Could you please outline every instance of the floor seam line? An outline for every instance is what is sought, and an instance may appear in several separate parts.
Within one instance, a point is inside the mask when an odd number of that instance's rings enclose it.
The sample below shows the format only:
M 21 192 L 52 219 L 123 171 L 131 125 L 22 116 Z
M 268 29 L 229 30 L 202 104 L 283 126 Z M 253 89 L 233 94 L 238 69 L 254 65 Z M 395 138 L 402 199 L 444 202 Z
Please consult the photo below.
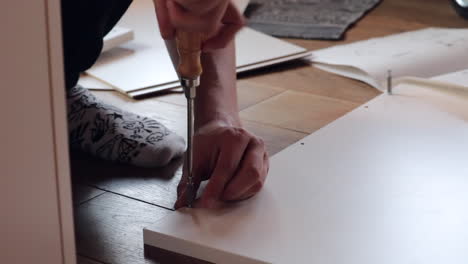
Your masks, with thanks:
M 102 193 L 101 193 L 91 198 L 85 200 L 81 202 L 76 205 L 78 207 L 94 199 L 99 197 L 107 192 L 107 191 L 99 189 L 100 188 L 95 188 L 100 190 L 104 192 Z
M 315 132 L 316 130 L 313 132 L 305 132 L 303 131 L 290 128 L 288 128 L 281 126 L 274 125 L 270 123 L 265 123 L 257 120 L 253 120 L 247 119 L 244 117 L 245 120 L 250 122 L 254 122 L 258 124 L 259 124 L 276 128 L 287 130 L 291 131 L 308 135 Z
M 144 203 L 150 205 L 151 205 L 164 209 L 172 211 L 176 211 L 172 208 L 170 208 L 153 203 L 140 199 L 136 198 L 123 194 L 110 190 L 97 186 L 98 185 L 89 184 L 89 186 L 91 186 L 95 188 L 112 194 L 121 196 L 127 198 Z M 101 194 L 102 195 L 106 193 Z
M 266 98 L 262 100 L 261 100 L 255 104 L 249 106 L 243 109 L 239 110 L 239 115 L 241 112 L 256 106 L 266 101 L 274 98 L 281 95 L 286 92 L 290 90 L 285 90 L 281 92 L 270 97 Z

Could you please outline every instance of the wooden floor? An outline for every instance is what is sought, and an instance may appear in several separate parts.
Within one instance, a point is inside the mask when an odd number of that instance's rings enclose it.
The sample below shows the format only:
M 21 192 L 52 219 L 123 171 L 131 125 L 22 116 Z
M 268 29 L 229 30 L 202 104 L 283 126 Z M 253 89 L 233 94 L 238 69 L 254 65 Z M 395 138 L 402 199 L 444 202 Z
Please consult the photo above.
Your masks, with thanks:
M 166 168 L 150 170 L 111 164 L 95 160 L 80 154 L 72 154 L 72 170 L 74 186 L 75 221 L 78 258 L 78 263 L 84 264 L 93 263 L 192 263 L 183 259 L 166 261 L 145 259 L 143 252 L 142 228 L 153 223 L 170 212 L 176 197 L 176 188 L 180 175 L 180 161 L 176 161 Z M 238 83 L 238 89 L 240 100 L 241 116 L 247 128 L 264 139 L 271 155 L 276 153 L 378 95 L 376 90 L 362 83 L 333 75 L 314 68 L 304 63 L 298 62 L 290 64 L 266 69 L 240 76 Z M 349 30 L 344 41 L 322 41 L 288 40 L 312 50 L 354 41 L 433 26 L 456 27 L 467 27 L 468 23 L 457 16 L 451 7 L 448 0 L 384 0 L 381 4 Z M 171 94 L 140 101 L 134 101 L 114 92 L 95 92 L 96 95 L 106 101 L 131 111 L 156 118 L 181 135 L 185 135 L 185 100 L 182 94 Z

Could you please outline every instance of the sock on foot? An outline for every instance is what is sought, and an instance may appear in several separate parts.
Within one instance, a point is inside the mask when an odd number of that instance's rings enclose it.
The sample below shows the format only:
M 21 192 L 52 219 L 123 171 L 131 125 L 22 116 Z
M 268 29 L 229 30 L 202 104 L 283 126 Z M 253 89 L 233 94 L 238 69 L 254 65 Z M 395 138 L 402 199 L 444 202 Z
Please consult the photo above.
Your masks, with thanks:
M 185 143 L 183 138 L 172 132 L 160 123 L 153 119 L 126 112 L 116 107 L 103 103 L 93 95 L 86 89 L 80 86 L 77 86 L 67 92 L 67 101 L 69 133 L 70 146 L 74 149 L 78 149 L 91 154 L 96 157 L 106 160 L 136 165 L 142 167 L 154 167 L 165 166 L 173 159 L 183 155 L 185 148 Z

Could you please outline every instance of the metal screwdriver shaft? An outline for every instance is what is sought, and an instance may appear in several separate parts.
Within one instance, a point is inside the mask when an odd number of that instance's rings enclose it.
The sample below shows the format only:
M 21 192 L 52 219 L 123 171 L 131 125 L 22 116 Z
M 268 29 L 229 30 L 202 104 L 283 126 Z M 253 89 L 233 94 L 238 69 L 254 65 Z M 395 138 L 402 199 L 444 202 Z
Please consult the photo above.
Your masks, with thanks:
M 392 77 L 393 79 L 392 75 L 392 71 L 390 70 L 388 70 L 387 83 L 387 92 L 390 96 L 391 95 L 393 94 L 393 88 Z
M 188 171 L 188 180 L 187 185 L 186 196 L 188 207 L 192 207 L 196 195 L 195 190 L 195 186 L 193 176 L 193 146 L 194 124 L 194 113 L 196 92 L 196 88 L 199 84 L 199 79 L 194 80 L 190 79 L 181 78 L 181 82 L 184 89 L 185 94 L 187 101 L 187 137 L 188 145 L 186 157 L 186 164 Z
M 200 59 L 202 39 L 200 33 L 177 31 L 176 36 L 177 48 L 179 56 L 179 64 L 177 68 L 182 86 L 187 100 L 187 138 L 188 144 L 186 158 L 186 164 L 188 172 L 188 179 L 186 193 L 187 206 L 192 207 L 196 195 L 195 184 L 193 176 L 193 145 L 194 127 L 195 119 L 194 114 L 195 107 L 196 89 L 199 85 L 202 72 L 202 67 Z

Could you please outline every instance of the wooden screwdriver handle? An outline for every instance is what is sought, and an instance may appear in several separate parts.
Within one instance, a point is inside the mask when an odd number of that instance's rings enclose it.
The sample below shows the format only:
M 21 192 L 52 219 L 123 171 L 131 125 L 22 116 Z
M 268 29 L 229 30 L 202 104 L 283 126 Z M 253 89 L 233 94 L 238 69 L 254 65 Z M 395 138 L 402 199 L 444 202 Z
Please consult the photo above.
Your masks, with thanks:
M 200 56 L 201 56 L 202 36 L 200 33 L 189 32 L 181 31 L 177 31 L 176 36 L 176 43 L 179 56 L 179 65 L 177 66 L 177 70 L 181 78 L 196 79 L 202 74 L 202 68 Z

